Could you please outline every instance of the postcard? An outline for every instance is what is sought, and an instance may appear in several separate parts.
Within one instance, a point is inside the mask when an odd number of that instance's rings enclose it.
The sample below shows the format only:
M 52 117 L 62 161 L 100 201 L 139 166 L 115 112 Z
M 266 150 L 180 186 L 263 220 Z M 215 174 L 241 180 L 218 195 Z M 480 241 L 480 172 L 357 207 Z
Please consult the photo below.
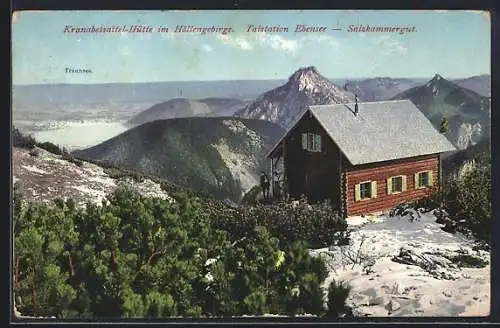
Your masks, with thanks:
M 490 310 L 491 156 L 490 13 L 481 11 L 283 10 L 220 11 L 18 11 L 12 15 L 12 157 L 13 215 L 12 302 L 14 318 L 110 320 L 165 318 L 226 318 L 297 317 L 358 319 L 365 317 L 438 317 L 489 316 Z

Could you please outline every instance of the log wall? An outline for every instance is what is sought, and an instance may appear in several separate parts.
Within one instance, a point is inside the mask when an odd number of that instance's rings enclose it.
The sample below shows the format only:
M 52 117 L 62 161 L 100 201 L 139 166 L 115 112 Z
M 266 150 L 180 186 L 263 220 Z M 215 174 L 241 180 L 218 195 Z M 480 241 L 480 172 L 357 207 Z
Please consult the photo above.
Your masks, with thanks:
M 414 174 L 421 171 L 429 170 L 433 172 L 433 187 L 439 186 L 439 175 L 440 165 L 439 154 L 433 154 L 424 156 L 362 166 L 354 166 L 347 169 L 345 173 L 345 184 L 346 188 L 345 195 L 345 199 L 347 211 L 347 216 L 375 213 L 382 212 L 389 210 L 400 203 L 412 201 L 431 194 L 431 188 L 415 189 L 414 180 Z M 377 198 L 355 201 L 355 185 L 362 182 L 371 180 L 377 182 Z M 387 194 L 387 179 L 391 176 L 406 175 L 406 191 L 396 194 Z

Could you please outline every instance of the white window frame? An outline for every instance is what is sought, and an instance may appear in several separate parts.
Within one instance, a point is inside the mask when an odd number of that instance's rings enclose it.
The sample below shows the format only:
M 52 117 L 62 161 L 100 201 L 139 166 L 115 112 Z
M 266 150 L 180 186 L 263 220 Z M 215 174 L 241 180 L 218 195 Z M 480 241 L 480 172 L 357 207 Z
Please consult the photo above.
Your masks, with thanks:
M 420 189 L 429 188 L 433 186 L 434 184 L 433 170 L 424 170 L 416 173 L 415 172 L 414 179 L 415 189 Z M 423 174 L 426 173 L 428 174 L 428 185 L 421 185 L 420 182 L 420 178 L 421 174 Z
M 367 181 L 363 181 L 356 184 L 355 183 L 354 198 L 355 202 L 361 201 L 365 201 L 371 199 L 377 198 L 377 182 L 373 180 L 369 180 Z M 370 183 L 370 197 L 361 197 L 361 185 L 366 184 Z

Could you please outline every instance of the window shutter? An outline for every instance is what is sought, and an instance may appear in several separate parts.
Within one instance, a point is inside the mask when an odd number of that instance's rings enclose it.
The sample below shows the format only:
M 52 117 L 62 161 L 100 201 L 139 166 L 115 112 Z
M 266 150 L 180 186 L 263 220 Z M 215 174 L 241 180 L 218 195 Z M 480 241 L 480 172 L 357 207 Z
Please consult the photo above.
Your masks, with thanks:
M 315 137 L 315 145 L 316 149 L 315 150 L 319 152 L 321 151 L 321 136 L 318 134 L 316 134 Z
M 371 184 L 371 198 L 376 198 L 377 196 L 377 185 L 376 181 L 372 181 Z
M 432 171 L 428 171 L 429 179 L 429 186 L 433 186 L 433 173 Z
M 387 179 L 387 193 L 389 196 L 392 192 L 392 179 L 391 177 Z
M 305 151 L 306 150 L 308 149 L 307 145 L 308 146 L 307 142 L 308 142 L 307 138 L 307 134 L 306 133 L 302 133 L 302 147 Z
M 418 172 L 414 174 L 414 188 L 416 189 L 420 187 L 419 184 L 419 174 Z
M 406 175 L 402 175 L 402 190 L 404 193 L 407 189 Z
M 361 198 L 360 184 L 356 184 L 355 187 L 355 201 L 359 201 Z

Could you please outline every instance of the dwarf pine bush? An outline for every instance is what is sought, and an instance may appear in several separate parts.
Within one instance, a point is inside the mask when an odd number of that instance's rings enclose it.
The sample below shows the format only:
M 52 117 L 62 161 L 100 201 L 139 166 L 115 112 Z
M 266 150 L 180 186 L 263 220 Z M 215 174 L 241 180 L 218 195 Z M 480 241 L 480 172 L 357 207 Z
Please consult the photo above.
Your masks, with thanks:
M 337 281 L 333 280 L 330 284 L 328 289 L 327 314 L 328 317 L 336 318 L 343 314 L 347 314 L 349 311 L 345 304 L 347 298 L 350 292 L 350 288 L 345 282 L 341 281 Z
M 209 211 L 203 200 L 184 193 L 173 194 L 175 201 L 171 202 L 157 198 L 146 198 L 125 185 L 121 185 L 98 206 L 90 203 L 83 207 L 76 206 L 73 200 L 57 200 L 50 202 L 24 201 L 17 190 L 14 207 L 14 290 L 17 309 L 25 316 L 55 316 L 59 318 L 93 318 L 199 316 L 236 316 L 246 314 L 292 314 L 305 312 L 320 315 L 325 312 L 322 285 L 328 273 L 322 259 L 310 257 L 307 243 L 297 240 L 291 244 L 285 243 L 266 226 L 247 223 L 244 235 L 215 224 L 214 211 Z
M 349 233 L 346 220 L 333 211 L 331 207 L 327 202 L 311 205 L 303 200 L 296 204 L 281 202 L 270 204 L 257 204 L 253 206 L 244 206 L 237 208 L 230 208 L 217 205 L 207 209 L 212 212 L 213 223 L 217 228 L 229 231 L 232 236 L 245 237 L 257 225 L 265 226 L 273 235 L 279 237 L 280 241 L 284 246 L 289 247 L 296 241 L 305 240 L 310 248 L 318 248 L 336 245 L 346 245 L 349 241 Z
M 481 240 L 486 241 L 490 241 L 491 221 L 491 192 L 492 188 L 491 173 L 491 153 L 481 153 L 475 157 L 474 164 L 468 169 L 463 172 L 463 175 L 458 178 L 448 181 L 440 190 L 436 191 L 430 196 L 418 201 L 414 205 L 428 210 L 439 209 L 444 210 L 445 216 L 440 218 L 441 222 L 445 223 L 450 228 L 449 230 L 469 232 Z

